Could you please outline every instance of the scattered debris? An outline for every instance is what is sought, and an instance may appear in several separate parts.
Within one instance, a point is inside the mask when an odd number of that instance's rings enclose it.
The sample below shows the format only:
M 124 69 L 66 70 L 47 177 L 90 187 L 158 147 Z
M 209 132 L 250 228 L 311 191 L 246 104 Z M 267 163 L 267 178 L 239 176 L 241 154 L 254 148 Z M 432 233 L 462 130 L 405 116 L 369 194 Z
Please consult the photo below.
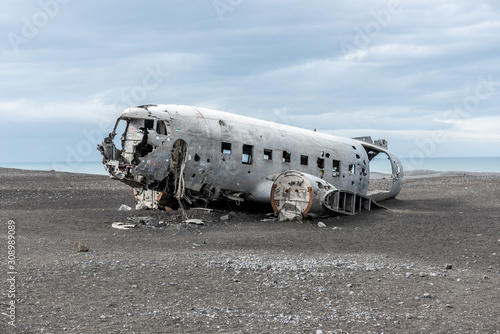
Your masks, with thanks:
M 153 217 L 148 217 L 150 216 L 146 217 L 130 217 L 126 219 L 133 221 L 135 224 L 140 225 L 144 225 L 154 227 L 159 227 L 167 225 L 162 221 L 159 221 L 159 220 Z
M 207 222 L 204 221 L 200 219 L 190 219 L 183 221 L 185 223 L 198 225 L 202 225 L 202 226 L 206 224 Z
M 335 226 L 337 227 L 333 227 L 332 230 L 342 230 L 342 228 Z
M 259 221 L 263 222 L 277 222 L 278 220 L 278 218 L 266 218 Z
M 235 212 L 232 211 L 227 214 L 220 217 L 220 220 L 223 221 L 228 221 L 232 215 L 235 215 Z
M 125 230 L 130 229 L 136 227 L 136 225 L 134 224 L 125 224 L 121 222 L 114 222 L 113 224 L 112 222 L 112 227 L 116 229 L 123 229 Z
M 190 210 L 198 210 L 208 212 L 213 212 L 214 210 L 215 209 L 203 208 L 193 207 L 195 208 L 190 208 Z
M 123 204 L 119 207 L 119 211 L 131 211 L 132 209 L 132 208 L 124 204 Z
M 426 298 L 432 298 L 431 294 L 429 293 L 424 293 L 423 297 Z
M 327 227 L 325 223 L 322 222 L 318 222 L 318 227 L 323 228 Z
M 452 269 L 452 264 L 446 264 L 445 267 L 445 269 L 450 270 Z
M 150 208 L 147 205 L 141 202 L 138 202 L 136 205 L 135 210 L 147 210 Z
M 88 252 L 89 250 L 89 248 L 81 243 L 81 242 L 78 241 L 74 243 L 74 245 L 77 251 L 80 252 Z
M 160 226 L 160 222 L 155 218 L 149 217 L 144 220 L 145 225 L 147 225 L 151 226 L 156 227 Z M 162 221 L 161 223 L 163 223 Z

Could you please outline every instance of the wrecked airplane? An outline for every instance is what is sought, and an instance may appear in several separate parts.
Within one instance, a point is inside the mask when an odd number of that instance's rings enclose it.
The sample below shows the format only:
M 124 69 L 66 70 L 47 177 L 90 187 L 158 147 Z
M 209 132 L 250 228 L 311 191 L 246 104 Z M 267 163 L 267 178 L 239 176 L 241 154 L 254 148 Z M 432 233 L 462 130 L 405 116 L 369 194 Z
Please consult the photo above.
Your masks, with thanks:
M 206 206 L 215 201 L 232 201 L 236 203 L 269 203 L 281 221 L 321 216 L 338 213 L 352 215 L 364 209 L 369 210 L 376 202 L 396 196 L 402 188 L 403 172 L 400 160 L 388 150 L 386 140 L 372 141 L 370 137 L 350 139 L 205 108 L 176 105 L 146 105 L 127 109 L 119 117 L 113 130 L 98 148 L 102 153 L 104 166 L 111 177 L 131 186 L 138 208 L 165 208 L 173 205 Z M 370 189 L 370 163 L 377 155 L 384 155 L 389 159 L 392 171 L 389 186 L 382 190 Z

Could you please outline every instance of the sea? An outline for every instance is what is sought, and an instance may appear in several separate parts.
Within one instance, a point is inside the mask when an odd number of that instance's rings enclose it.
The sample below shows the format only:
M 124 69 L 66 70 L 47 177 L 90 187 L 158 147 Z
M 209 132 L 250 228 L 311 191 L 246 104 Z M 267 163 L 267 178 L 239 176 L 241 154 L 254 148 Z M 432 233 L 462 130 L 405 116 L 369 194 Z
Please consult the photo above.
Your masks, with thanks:
M 500 173 L 500 157 L 456 157 L 436 158 L 405 159 L 401 159 L 404 171 L 420 170 L 443 171 L 476 172 L 485 172 Z M 0 167 L 30 170 L 42 170 L 46 171 L 53 170 L 66 172 L 92 174 L 103 175 L 108 175 L 100 161 L 90 161 L 88 162 L 71 163 L 59 162 L 16 162 L 6 163 L 0 162 Z M 387 158 L 380 158 L 376 157 L 370 164 L 370 169 L 372 172 L 391 173 L 390 164 Z

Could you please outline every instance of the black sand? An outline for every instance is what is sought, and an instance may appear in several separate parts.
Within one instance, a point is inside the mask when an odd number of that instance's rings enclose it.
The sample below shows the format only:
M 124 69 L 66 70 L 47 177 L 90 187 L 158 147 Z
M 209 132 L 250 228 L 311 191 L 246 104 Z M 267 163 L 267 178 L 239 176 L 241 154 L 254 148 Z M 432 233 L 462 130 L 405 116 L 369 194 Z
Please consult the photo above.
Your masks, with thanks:
M 262 222 L 266 215 L 239 212 L 225 223 L 218 218 L 228 212 L 187 212 L 192 217 L 200 217 L 210 222 L 204 226 L 181 223 L 180 212 L 118 211 L 120 204 L 134 205 L 130 188 L 104 176 L 0 169 L 1 277 L 0 333 L 120 333 L 211 333 L 215 332 L 244 333 L 306 332 L 346 333 L 498 333 L 500 329 L 500 175 L 456 174 L 432 175 L 423 173 L 407 180 L 398 199 L 383 202 L 389 210 L 379 209 L 350 217 L 342 216 L 299 223 Z M 149 216 L 169 222 L 164 228 L 140 227 L 129 230 L 118 230 L 111 227 L 112 222 L 128 222 L 127 217 Z M 16 282 L 15 297 L 9 299 L 8 220 L 15 220 L 15 278 Z M 15 299 L 15 328 L 10 325 L 8 305 Z M 77 240 L 89 247 L 89 252 L 78 252 L 73 245 Z M 317 227 L 319 220 L 327 224 L 326 228 Z

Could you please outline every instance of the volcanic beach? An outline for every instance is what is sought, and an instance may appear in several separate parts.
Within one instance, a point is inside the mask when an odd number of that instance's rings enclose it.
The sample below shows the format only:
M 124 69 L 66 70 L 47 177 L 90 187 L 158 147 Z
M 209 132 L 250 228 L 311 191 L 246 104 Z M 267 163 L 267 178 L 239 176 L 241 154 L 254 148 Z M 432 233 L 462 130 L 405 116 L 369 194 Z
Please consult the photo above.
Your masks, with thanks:
M 382 202 L 386 209 L 378 208 L 352 216 L 340 216 L 296 222 L 276 222 L 266 213 L 235 210 L 187 210 L 187 217 L 197 221 L 189 223 L 181 212 L 146 210 L 118 211 L 122 204 L 135 208 L 131 188 L 106 176 L 0 168 L 0 212 L 2 253 L 0 333 L 202 333 L 274 333 L 278 332 L 297 333 L 499 333 L 500 324 L 500 174 L 422 171 L 407 173 L 402 191 L 397 198 Z M 116 222 L 139 225 L 129 229 L 112 228 Z M 9 240 L 15 240 L 15 253 L 8 253 Z M 13 267 L 8 266 L 9 254 L 13 257 Z M 15 282 L 13 291 L 10 284 L 12 275 Z M 154 220 L 157 224 L 137 224 Z

